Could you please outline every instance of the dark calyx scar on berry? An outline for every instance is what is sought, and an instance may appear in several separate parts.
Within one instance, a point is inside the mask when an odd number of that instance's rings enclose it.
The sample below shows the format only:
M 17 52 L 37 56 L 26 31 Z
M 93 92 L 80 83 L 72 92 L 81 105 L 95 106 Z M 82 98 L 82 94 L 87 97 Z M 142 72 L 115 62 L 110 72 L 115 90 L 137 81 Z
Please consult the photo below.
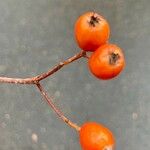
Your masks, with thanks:
M 26 78 L 15 78 L 0 76 L 0 83 L 23 84 L 34 85 L 40 93 L 45 101 L 53 110 L 61 120 L 69 126 L 75 129 L 79 135 L 79 139 L 81 146 L 83 150 L 114 150 L 115 144 L 115 139 L 111 131 L 101 124 L 94 122 L 86 122 L 81 126 L 77 125 L 77 124 L 70 120 L 56 107 L 51 98 L 46 91 L 41 83 L 41 81 L 49 77 L 65 66 L 81 58 L 89 58 L 87 62 L 89 65 L 90 71 L 99 79 L 105 80 L 114 78 L 116 76 L 122 71 L 125 65 L 125 61 L 123 51 L 116 45 L 108 43 L 110 32 L 110 28 L 108 22 L 100 15 L 94 12 L 87 12 L 80 16 L 77 20 L 75 24 L 75 36 L 77 44 L 81 50 L 73 56 L 59 63 L 48 71 L 38 75 Z M 94 52 L 88 57 L 87 55 L 87 51 Z M 112 115 L 114 114 L 109 114 Z
M 88 12 L 80 16 L 77 20 L 75 24 L 75 38 L 78 45 L 82 50 L 87 51 L 94 51 L 100 46 L 104 44 L 108 41 L 110 33 L 110 28 L 109 24 L 106 19 L 105 19 L 100 15 L 98 13 L 92 12 Z
M 120 57 L 118 53 L 116 53 L 112 52 L 110 55 L 109 59 L 109 63 L 112 65 L 114 65 L 118 62 L 117 61 Z
M 90 18 L 89 24 L 94 27 L 96 26 L 96 23 L 97 25 L 100 21 L 100 18 L 94 13 Z

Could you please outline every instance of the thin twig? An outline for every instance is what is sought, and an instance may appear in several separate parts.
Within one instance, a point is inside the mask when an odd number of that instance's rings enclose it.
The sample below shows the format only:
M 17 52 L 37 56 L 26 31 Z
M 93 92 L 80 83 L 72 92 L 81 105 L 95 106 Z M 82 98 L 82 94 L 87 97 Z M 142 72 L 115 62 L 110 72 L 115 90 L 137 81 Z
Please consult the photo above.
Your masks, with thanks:
M 4 77 L 0 77 L 0 83 L 7 83 L 22 84 L 36 84 L 40 81 L 44 79 L 53 74 L 59 70 L 64 66 L 82 57 L 86 57 L 86 52 L 82 51 L 80 52 L 72 57 L 71 57 L 68 59 L 62 62 L 61 62 L 54 67 L 48 71 L 40 75 L 34 76 L 36 77 L 24 78 L 14 78 Z
M 61 111 L 56 107 L 49 97 L 47 93 L 44 89 L 40 83 L 38 83 L 36 84 L 38 88 L 41 93 L 41 94 L 44 98 L 48 104 L 56 113 L 63 121 L 71 127 L 77 130 L 78 132 L 80 129 L 80 127 L 76 124 L 71 121 L 66 117 L 65 117 Z
M 35 77 L 35 80 L 38 82 L 53 74 L 59 70 L 64 66 L 69 64 L 74 61 L 82 57 L 85 57 L 86 56 L 86 52 L 85 51 L 81 51 L 81 52 L 66 60 L 62 62 L 61 62 L 53 68 L 47 72 L 38 76 Z
M 48 104 L 56 113 L 64 122 L 73 128 L 75 128 L 78 132 L 80 129 L 80 127 L 74 123 L 70 121 L 67 117 L 65 117 L 61 111 L 57 108 L 48 96 L 48 95 L 44 89 L 39 82 L 44 79 L 50 76 L 59 70 L 64 66 L 82 57 L 86 57 L 87 58 L 86 52 L 84 51 L 82 51 L 80 52 L 72 57 L 71 57 L 68 59 L 62 62 L 61 62 L 54 67 L 48 71 L 40 75 L 34 76 L 36 77 L 24 78 L 12 78 L 4 77 L 0 77 L 0 83 L 6 83 L 23 84 L 35 84 L 38 88 L 41 93 L 41 94 L 47 102 Z

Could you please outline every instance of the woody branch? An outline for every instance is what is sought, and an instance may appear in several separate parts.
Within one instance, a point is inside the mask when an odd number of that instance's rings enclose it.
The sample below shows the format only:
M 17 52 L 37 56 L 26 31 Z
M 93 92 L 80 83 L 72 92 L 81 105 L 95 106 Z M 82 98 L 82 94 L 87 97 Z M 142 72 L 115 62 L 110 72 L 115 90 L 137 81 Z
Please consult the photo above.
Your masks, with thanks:
M 50 107 L 51 107 L 60 118 L 61 119 L 67 124 L 71 127 L 77 130 L 78 132 L 80 129 L 80 127 L 75 123 L 71 121 L 65 116 L 63 114 L 54 104 L 51 99 L 48 95 L 47 93 L 42 86 L 40 82 L 41 81 L 50 76 L 59 70 L 64 66 L 69 64 L 83 57 L 89 58 L 87 57 L 89 56 L 87 56 L 85 51 L 82 51 L 78 53 L 68 59 L 64 61 L 59 63 L 51 69 L 50 70 L 46 72 L 41 74 L 34 77 L 26 78 L 14 78 L 4 77 L 0 76 L 0 83 L 4 83 L 21 84 L 32 84 L 36 85 L 41 94 Z

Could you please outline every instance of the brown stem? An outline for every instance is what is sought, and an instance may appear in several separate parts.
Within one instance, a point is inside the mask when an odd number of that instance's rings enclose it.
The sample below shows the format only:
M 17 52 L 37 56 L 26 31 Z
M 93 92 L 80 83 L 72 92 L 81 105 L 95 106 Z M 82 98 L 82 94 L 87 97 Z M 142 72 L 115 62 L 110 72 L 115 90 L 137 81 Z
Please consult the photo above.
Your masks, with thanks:
M 4 77 L 0 77 L 0 83 L 6 83 L 23 84 L 35 84 L 38 88 L 41 93 L 41 94 L 44 98 L 48 104 L 56 113 L 63 121 L 71 127 L 77 130 L 78 132 L 80 129 L 80 127 L 74 123 L 70 121 L 67 117 L 65 117 L 61 111 L 57 108 L 48 96 L 48 95 L 44 89 L 39 82 L 44 79 L 48 77 L 53 74 L 59 70 L 64 66 L 82 57 L 88 58 L 88 56 L 87 56 L 85 51 L 82 51 L 80 52 L 72 57 L 71 57 L 68 59 L 62 62 L 61 62 L 54 67 L 48 71 L 40 75 L 34 77 L 26 78 L 12 78 Z
M 38 83 L 36 84 L 38 88 L 41 93 L 41 94 L 44 98 L 48 104 L 56 113 L 63 121 L 71 127 L 77 130 L 78 132 L 80 129 L 80 127 L 76 124 L 71 121 L 66 117 L 65 117 L 61 111 L 56 107 L 49 97 L 47 93 L 44 89 L 40 83 Z
M 61 62 L 48 71 L 42 74 L 38 75 L 34 77 L 26 78 L 12 78 L 4 77 L 0 77 L 0 83 L 7 83 L 22 84 L 36 84 L 40 81 L 44 79 L 53 74 L 59 70 L 64 66 L 82 57 L 86 57 L 86 52 L 84 51 L 82 51 L 80 52 L 72 57 L 71 57 L 68 59 L 62 62 Z

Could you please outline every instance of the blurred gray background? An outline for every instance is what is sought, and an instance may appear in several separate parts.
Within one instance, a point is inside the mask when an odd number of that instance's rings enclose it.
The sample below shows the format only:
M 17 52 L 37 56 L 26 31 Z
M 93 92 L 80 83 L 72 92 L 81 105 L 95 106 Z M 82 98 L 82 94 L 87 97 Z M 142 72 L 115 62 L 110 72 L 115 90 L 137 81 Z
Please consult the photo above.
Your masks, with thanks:
M 116 138 L 116 150 L 150 150 L 150 54 L 150 0 L 0 0 L 0 75 L 12 77 L 27 77 L 39 74 L 47 70 L 59 62 L 80 51 L 75 42 L 73 31 L 75 22 L 78 16 L 87 11 L 93 10 L 103 15 L 107 19 L 111 26 L 111 37 L 110 41 L 117 44 L 124 49 L 126 60 L 126 68 L 120 76 L 112 80 L 106 81 L 98 80 L 89 72 L 86 59 L 81 59 L 65 67 L 54 75 L 42 82 L 48 92 L 54 99 L 55 104 L 72 120 L 76 122 L 80 125 L 87 121 L 96 121 L 103 124 L 112 130 Z M 22 85 L 0 84 L 0 150 L 81 150 L 78 140 L 78 134 L 72 129 L 65 125 L 62 121 L 57 118 L 55 114 L 42 99 L 40 94 L 34 86 L 30 85 Z

